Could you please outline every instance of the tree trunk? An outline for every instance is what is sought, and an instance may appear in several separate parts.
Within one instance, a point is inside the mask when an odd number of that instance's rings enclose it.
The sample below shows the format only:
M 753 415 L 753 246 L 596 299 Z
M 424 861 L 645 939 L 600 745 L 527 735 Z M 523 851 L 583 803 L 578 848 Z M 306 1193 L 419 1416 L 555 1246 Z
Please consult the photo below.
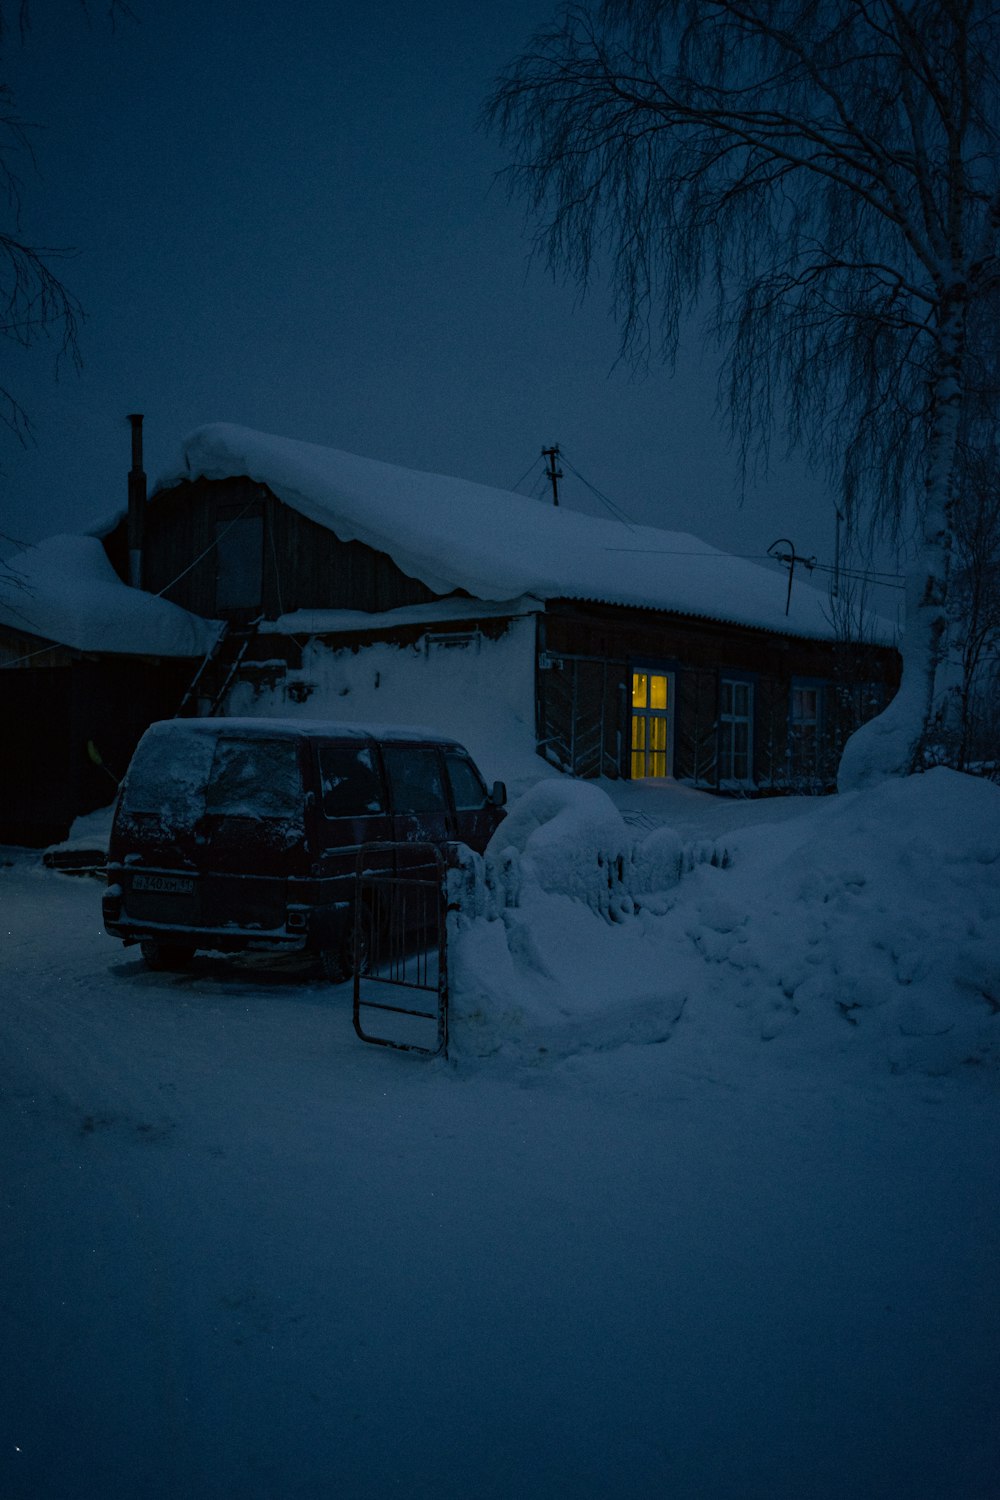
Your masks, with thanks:
M 838 790 L 842 792 L 872 786 L 890 777 L 909 775 L 919 769 L 935 716 L 937 674 L 944 652 L 948 582 L 952 545 L 952 510 L 961 406 L 966 302 L 960 291 L 946 300 L 938 337 L 938 370 L 930 393 L 929 416 L 932 426 L 925 483 L 920 548 L 906 578 L 905 624 L 900 646 L 904 666 L 899 691 L 885 710 L 854 733 L 845 746 L 838 772 Z

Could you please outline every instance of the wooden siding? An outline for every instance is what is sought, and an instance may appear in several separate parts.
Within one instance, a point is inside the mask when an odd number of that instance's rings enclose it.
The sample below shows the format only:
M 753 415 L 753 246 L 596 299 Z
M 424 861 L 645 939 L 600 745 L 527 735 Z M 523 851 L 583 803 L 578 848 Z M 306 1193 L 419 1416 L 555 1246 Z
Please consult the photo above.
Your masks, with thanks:
M 205 618 L 218 618 L 216 597 L 218 528 L 238 519 L 258 517 L 262 520 L 261 597 L 259 612 L 269 619 L 300 609 L 345 609 L 381 612 L 408 605 L 435 601 L 438 597 L 423 583 L 406 575 L 387 555 L 358 542 L 346 542 L 276 499 L 267 487 L 242 477 L 219 481 L 199 480 L 183 483 L 156 495 L 147 507 L 143 553 L 143 587 Z M 121 571 L 125 557 L 118 532 L 125 522 L 104 543 L 110 558 Z
M 70 648 L 27 633 L 0 626 L 0 668 L 7 670 L 19 670 L 23 668 L 50 669 L 67 666 L 74 657 Z
M 675 760 L 673 773 L 677 779 L 700 785 L 716 785 L 718 677 L 717 670 L 704 667 L 681 668 L 677 671 L 675 689 L 676 711 L 674 728 Z
M 662 666 L 674 679 L 673 774 L 678 780 L 705 787 L 718 787 L 718 715 L 721 680 L 731 674 L 753 682 L 753 783 L 759 791 L 787 790 L 801 784 L 830 785 L 841 746 L 853 725 L 872 715 L 899 685 L 899 657 L 891 648 L 854 647 L 833 641 L 806 640 L 692 617 L 673 617 L 649 611 L 563 600 L 553 601 L 539 623 L 537 722 L 540 750 L 554 763 L 576 775 L 629 775 L 631 673 L 634 667 Z M 792 685 L 800 678 L 826 686 L 827 707 L 817 755 L 809 768 L 794 765 L 790 754 L 789 721 Z M 593 743 L 601 744 L 602 754 L 595 759 Z
M 78 657 L 57 667 L 31 667 L 6 672 L 3 684 L 7 713 L 4 736 L 0 736 L 0 841 L 39 847 L 65 837 L 75 817 L 110 803 L 138 740 L 150 722 L 174 714 L 191 673 L 191 663 L 115 657 L 98 659 Z M 96 765 L 87 752 L 92 740 L 105 765 Z

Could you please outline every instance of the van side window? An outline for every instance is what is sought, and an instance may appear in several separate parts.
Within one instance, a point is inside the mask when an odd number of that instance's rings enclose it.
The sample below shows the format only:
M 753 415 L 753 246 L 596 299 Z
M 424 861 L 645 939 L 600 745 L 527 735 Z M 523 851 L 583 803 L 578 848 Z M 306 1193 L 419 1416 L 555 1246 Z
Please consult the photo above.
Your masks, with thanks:
M 445 809 L 445 797 L 437 750 L 384 746 L 383 753 L 390 784 L 394 812 L 398 814 L 413 813 L 442 813 Z
M 320 746 L 318 754 L 323 815 L 328 818 L 361 817 L 376 814 L 382 810 L 382 792 L 379 774 L 373 762 L 371 749 L 346 746 Z
M 487 805 L 488 798 L 485 786 L 473 765 L 463 756 L 452 753 L 445 753 L 445 761 L 456 811 L 480 810 Z

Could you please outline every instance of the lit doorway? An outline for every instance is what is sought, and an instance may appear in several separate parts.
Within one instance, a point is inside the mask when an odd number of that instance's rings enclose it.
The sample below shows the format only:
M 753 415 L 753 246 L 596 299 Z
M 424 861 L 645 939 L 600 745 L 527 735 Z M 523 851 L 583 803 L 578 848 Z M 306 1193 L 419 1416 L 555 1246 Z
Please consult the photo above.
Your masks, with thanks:
M 672 761 L 673 677 L 671 673 L 644 669 L 632 671 L 631 704 L 631 779 L 665 778 L 671 773 Z

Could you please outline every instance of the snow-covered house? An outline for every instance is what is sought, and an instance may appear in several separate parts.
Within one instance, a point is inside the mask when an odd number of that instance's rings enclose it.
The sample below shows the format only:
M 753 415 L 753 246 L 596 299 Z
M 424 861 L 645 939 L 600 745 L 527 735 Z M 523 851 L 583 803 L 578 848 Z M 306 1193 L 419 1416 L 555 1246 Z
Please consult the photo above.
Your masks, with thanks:
M 804 774 L 824 777 L 823 744 L 835 740 L 841 713 L 834 687 L 848 679 L 871 681 L 873 705 L 896 685 L 897 657 L 886 635 L 861 655 L 838 641 L 827 595 L 797 579 L 787 616 L 784 574 L 719 551 L 692 536 L 594 518 L 460 479 L 406 470 L 350 454 L 216 424 L 193 433 L 145 509 L 142 584 L 200 616 L 254 628 L 230 690 L 241 710 L 301 706 L 312 715 L 448 718 L 440 727 L 471 737 L 484 762 L 496 761 L 488 737 L 507 742 L 504 720 L 516 719 L 529 741 L 558 766 L 580 775 L 671 776 L 712 787 L 750 790 L 775 787 Z M 124 569 L 124 522 L 105 544 Z
M 74 816 L 108 803 L 140 734 L 152 720 L 174 713 L 198 661 L 210 650 L 220 628 L 168 601 L 129 587 L 118 576 L 97 536 L 59 535 L 23 550 L 0 567 L 0 684 L 4 729 L 0 739 L 0 840 L 39 845 L 63 836 Z
M 852 714 L 874 711 L 898 682 L 898 658 L 886 631 L 862 648 L 839 640 L 826 595 L 797 577 L 787 615 L 785 575 L 722 552 L 689 535 L 599 519 L 456 478 L 428 474 L 228 425 L 211 425 L 193 433 L 150 497 L 101 530 L 104 549 L 120 580 L 139 578 L 144 591 L 213 629 L 222 620 L 227 629 L 186 711 L 274 713 L 428 724 L 466 742 L 486 772 L 516 783 L 542 755 L 558 768 L 583 776 L 672 777 L 709 789 L 753 793 L 830 782 L 850 697 Z

